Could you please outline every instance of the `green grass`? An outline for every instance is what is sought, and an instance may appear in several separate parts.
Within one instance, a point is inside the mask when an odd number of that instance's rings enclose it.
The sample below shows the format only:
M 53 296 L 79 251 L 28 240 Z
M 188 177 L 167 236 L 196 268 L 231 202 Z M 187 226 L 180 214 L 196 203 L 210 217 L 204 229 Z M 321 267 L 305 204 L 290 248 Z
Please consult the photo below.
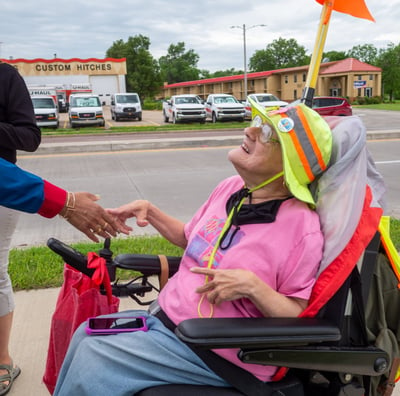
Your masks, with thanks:
M 158 125 L 135 126 L 121 126 L 108 128 L 104 127 L 88 127 L 68 129 L 61 129 L 53 130 L 42 128 L 42 136 L 54 136 L 77 135 L 96 134 L 100 135 L 104 134 L 121 133 L 165 133 L 173 131 L 178 131 L 209 130 L 232 129 L 242 129 L 249 124 L 249 120 L 244 122 L 228 122 L 208 123 L 202 124 L 196 123 L 174 124 L 168 124 L 157 126 Z
M 400 101 L 396 101 L 395 103 L 382 103 L 378 104 L 362 105 L 353 105 L 353 107 L 361 109 L 365 108 L 366 109 L 388 110 L 391 111 L 400 111 Z
M 10 253 L 10 258 L 9 271 L 13 284 L 15 290 L 24 290 L 57 287 L 62 284 L 63 276 L 63 259 L 45 246 L 40 247 L 36 247 L 12 249 Z M 182 249 L 176 247 L 159 236 L 142 236 L 117 239 L 111 240 L 111 249 L 115 255 L 123 253 L 152 254 L 163 254 L 173 256 L 180 256 L 182 253 Z M 391 219 L 390 231 L 393 242 L 398 250 L 400 249 L 400 220 Z M 102 244 L 90 243 L 80 243 L 70 245 L 84 254 L 92 251 L 97 252 L 102 248 Z M 117 277 L 121 279 L 130 279 L 133 274 L 129 271 L 117 270 Z

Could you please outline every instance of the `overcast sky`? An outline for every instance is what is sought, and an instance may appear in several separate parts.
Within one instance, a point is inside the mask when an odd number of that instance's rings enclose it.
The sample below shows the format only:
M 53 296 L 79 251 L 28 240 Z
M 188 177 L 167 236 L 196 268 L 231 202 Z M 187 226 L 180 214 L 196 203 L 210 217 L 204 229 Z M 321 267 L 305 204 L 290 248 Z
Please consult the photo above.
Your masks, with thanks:
M 104 58 L 106 50 L 117 40 L 141 34 L 149 38 L 151 43 L 150 51 L 156 59 L 166 54 L 170 44 L 184 42 L 186 50 L 193 49 L 200 57 L 198 68 L 212 71 L 234 68 L 243 70 L 243 23 L 246 27 L 247 60 L 256 50 L 263 49 L 274 40 L 280 37 L 287 39 L 293 38 L 311 54 L 313 48 L 322 6 L 314 0 L 129 0 L 108 1 L 97 0 L 18 0 L 2 2 L 0 14 L 0 58 L 50 59 L 56 56 L 64 59 L 75 58 Z M 376 23 L 334 12 L 331 20 L 325 50 L 347 51 L 355 45 L 372 44 L 379 48 L 385 48 L 389 42 L 400 44 L 400 0 L 366 0 L 366 4 L 375 19 Z M 250 27 L 262 24 L 266 27 Z

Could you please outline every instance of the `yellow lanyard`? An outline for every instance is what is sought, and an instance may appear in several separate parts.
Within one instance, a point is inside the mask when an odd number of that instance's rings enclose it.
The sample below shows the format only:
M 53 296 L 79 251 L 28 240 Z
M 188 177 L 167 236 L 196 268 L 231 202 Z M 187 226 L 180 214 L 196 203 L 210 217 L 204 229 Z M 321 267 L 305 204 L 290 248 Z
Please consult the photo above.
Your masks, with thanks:
M 231 225 L 232 218 L 236 209 L 238 213 L 246 198 L 246 196 L 241 199 L 238 205 L 233 207 L 229 213 L 226 221 L 220 233 L 216 243 L 214 247 L 208 260 L 207 268 L 209 269 L 212 268 L 215 258 L 216 253 L 220 245 L 222 238 L 225 234 L 228 229 Z M 277 179 L 282 176 L 283 176 L 284 172 L 282 171 L 275 175 L 271 178 L 265 181 L 259 185 L 249 190 L 249 194 L 269 184 Z M 201 318 L 205 317 L 201 311 L 202 305 L 206 294 L 203 293 L 198 304 L 198 316 Z M 213 304 L 210 304 L 210 311 L 208 315 L 210 319 L 213 315 Z M 210 276 L 206 275 L 204 284 L 207 284 Z

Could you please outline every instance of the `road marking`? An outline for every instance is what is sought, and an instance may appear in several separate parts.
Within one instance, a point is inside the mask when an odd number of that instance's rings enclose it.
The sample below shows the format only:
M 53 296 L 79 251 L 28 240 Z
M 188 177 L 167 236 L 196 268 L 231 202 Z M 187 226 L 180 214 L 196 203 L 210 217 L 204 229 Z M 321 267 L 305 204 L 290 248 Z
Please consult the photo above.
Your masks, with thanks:
M 231 149 L 237 147 L 236 145 L 232 146 L 210 146 L 192 147 L 170 148 L 148 149 L 139 149 L 137 150 L 133 149 L 129 150 L 107 151 L 80 152 L 64 153 L 41 154 L 21 155 L 18 160 L 27 159 L 41 158 L 64 157 L 83 156 L 106 155 L 121 154 L 144 153 L 149 152 L 172 151 L 191 151 L 209 149 L 207 150 L 214 149 L 212 150 L 223 149 Z
M 375 161 L 375 164 L 379 164 L 383 165 L 388 164 L 395 164 L 400 163 L 400 160 L 391 160 L 389 161 Z

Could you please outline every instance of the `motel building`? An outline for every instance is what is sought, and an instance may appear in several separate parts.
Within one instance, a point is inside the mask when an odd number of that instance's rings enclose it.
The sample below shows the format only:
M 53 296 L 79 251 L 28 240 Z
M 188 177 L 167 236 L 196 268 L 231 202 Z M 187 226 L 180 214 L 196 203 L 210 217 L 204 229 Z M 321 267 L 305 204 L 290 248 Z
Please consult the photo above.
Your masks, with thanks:
M 100 99 L 104 104 L 109 105 L 112 94 L 119 92 L 126 92 L 125 75 L 126 77 L 126 58 L 118 59 L 111 58 L 99 59 L 94 58 L 86 59 L 65 59 L 55 58 L 53 59 L 2 59 L 1 62 L 8 63 L 16 68 L 24 79 L 27 86 L 31 94 L 48 94 L 54 96 L 55 91 L 58 99 L 62 98 L 67 101 L 71 93 L 88 92 L 99 95 Z
M 359 97 L 366 97 L 381 96 L 381 69 L 353 58 L 348 58 L 343 60 L 323 63 L 321 64 L 315 92 L 315 96 L 338 96 L 347 97 L 352 101 Z M 247 73 L 247 94 L 258 93 L 270 93 L 276 95 L 282 100 L 289 102 L 300 98 L 304 89 L 309 65 L 305 66 L 259 72 Z M 209 94 L 220 93 L 232 94 L 238 99 L 244 100 L 244 74 L 191 81 L 172 84 L 165 84 L 163 88 L 163 97 L 167 98 L 173 95 L 182 94 L 194 94 L 206 99 Z

